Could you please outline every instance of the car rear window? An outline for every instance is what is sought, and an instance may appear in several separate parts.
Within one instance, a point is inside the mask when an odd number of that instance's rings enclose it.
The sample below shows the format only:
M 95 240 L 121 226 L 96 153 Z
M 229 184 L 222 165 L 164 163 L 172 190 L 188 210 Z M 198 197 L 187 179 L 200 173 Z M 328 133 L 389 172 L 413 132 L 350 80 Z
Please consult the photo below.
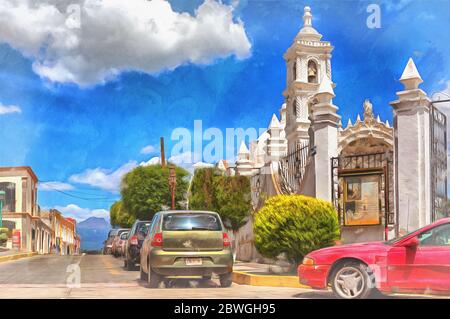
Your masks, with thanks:
M 218 216 L 214 214 L 209 214 L 181 213 L 183 214 L 177 213 L 175 214 L 168 214 L 164 216 L 163 221 L 162 229 L 168 231 L 186 231 L 195 230 L 218 231 L 223 230 Z

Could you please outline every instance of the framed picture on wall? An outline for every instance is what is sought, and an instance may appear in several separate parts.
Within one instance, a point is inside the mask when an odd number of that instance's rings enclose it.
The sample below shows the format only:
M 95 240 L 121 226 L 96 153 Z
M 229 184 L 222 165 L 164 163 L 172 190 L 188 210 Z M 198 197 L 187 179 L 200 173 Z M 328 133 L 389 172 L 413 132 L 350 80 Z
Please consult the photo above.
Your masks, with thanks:
M 380 187 L 381 174 L 370 174 L 372 175 L 344 176 L 344 226 L 365 225 L 379 225 L 381 222 Z

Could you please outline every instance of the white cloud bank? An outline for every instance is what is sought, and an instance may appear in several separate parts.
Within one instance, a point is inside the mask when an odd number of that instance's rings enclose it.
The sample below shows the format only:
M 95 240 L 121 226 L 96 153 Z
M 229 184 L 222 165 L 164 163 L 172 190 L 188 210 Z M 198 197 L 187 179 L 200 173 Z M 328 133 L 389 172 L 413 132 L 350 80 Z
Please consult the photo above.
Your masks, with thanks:
M 152 145 L 148 145 L 148 146 L 143 147 L 140 152 L 142 154 L 151 154 L 156 152 L 157 151 L 156 147 Z
M 76 4 L 78 0 L 43 0 L 38 3 L 33 0 L 0 0 L 0 42 L 7 43 L 33 60 L 33 70 L 42 77 L 54 82 L 67 83 L 75 83 L 81 86 L 85 86 L 103 83 L 123 71 L 138 71 L 152 73 L 173 69 L 184 63 L 207 64 L 217 59 L 233 55 L 240 59 L 246 58 L 250 53 L 251 46 L 242 21 L 233 17 L 233 7 L 213 0 L 206 0 L 195 10 L 195 14 L 174 12 L 167 0 L 110 0 L 106 1 L 86 0 Z
M 70 182 L 81 184 L 85 184 L 102 189 L 107 191 L 114 192 L 118 192 L 120 189 L 120 185 L 122 177 L 137 166 L 137 161 L 130 161 L 115 170 L 111 170 L 102 168 L 88 169 L 83 172 L 79 174 L 72 175 L 69 179 Z
M 21 113 L 22 111 L 20 107 L 13 105 L 3 105 L 1 102 L 0 104 L 0 115 L 3 115 L 15 113 Z
M 161 163 L 161 161 L 159 157 L 154 157 L 152 158 L 146 162 L 142 162 L 141 161 L 140 166 L 143 166 L 156 165 Z
M 55 181 L 50 181 L 52 182 L 40 182 L 38 186 L 38 189 L 42 191 L 60 191 L 73 190 L 74 188 L 72 185 L 67 183 Z
M 69 217 L 73 218 L 79 222 L 80 222 L 90 217 L 94 217 L 105 218 L 108 222 L 110 218 L 109 213 L 109 211 L 104 209 L 96 209 L 92 210 L 87 208 L 82 208 L 74 204 L 70 204 L 66 206 L 57 206 L 54 208 L 61 212 L 64 216 L 65 217 Z

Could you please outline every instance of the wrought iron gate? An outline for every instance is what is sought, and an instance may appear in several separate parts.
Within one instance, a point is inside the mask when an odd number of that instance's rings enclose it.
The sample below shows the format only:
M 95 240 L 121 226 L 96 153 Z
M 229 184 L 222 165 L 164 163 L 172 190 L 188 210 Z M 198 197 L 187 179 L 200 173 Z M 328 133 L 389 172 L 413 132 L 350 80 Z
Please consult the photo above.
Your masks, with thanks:
M 305 142 L 298 144 L 295 150 L 279 161 L 279 166 L 280 186 L 283 193 L 286 194 L 298 194 L 300 191 L 301 184 L 306 171 L 307 163 L 308 165 L 310 157 L 309 142 Z
M 431 107 L 430 128 L 431 132 L 431 189 L 432 221 L 448 216 L 447 205 L 447 134 L 446 130 L 447 126 L 447 117 L 432 104 Z

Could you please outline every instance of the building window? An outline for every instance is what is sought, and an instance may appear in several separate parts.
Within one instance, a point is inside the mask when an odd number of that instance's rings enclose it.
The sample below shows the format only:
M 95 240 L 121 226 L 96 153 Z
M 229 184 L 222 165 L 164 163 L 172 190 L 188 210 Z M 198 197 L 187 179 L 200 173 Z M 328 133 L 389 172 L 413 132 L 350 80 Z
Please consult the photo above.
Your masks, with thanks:
M 297 77 L 297 64 L 294 60 L 292 72 L 293 76 L 293 81 L 296 81 Z
M 308 63 L 308 82 L 311 83 L 318 83 L 317 78 L 318 78 L 317 69 L 317 64 L 312 60 L 311 59 Z
M 296 101 L 294 98 L 292 109 L 293 107 L 293 113 L 296 118 L 297 116 L 297 108 Z
M 5 199 L 3 203 L 3 212 L 15 212 L 16 210 L 15 203 L 16 205 L 16 200 L 15 196 L 16 194 L 16 187 L 15 183 L 7 182 L 1 182 L 0 185 L 0 191 L 4 191 L 5 193 Z

